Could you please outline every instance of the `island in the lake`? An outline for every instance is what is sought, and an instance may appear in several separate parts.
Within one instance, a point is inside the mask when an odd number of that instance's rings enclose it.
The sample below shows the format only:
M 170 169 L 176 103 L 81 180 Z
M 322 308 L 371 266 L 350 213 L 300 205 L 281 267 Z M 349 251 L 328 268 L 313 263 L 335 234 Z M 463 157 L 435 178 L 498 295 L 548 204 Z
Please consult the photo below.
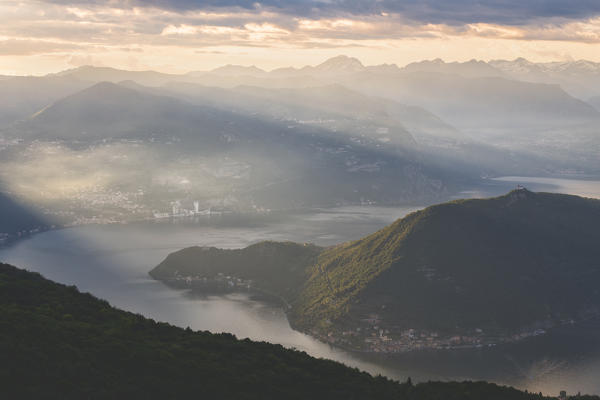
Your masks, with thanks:
M 489 346 L 517 341 L 541 334 L 558 325 L 571 324 L 600 315 L 600 201 L 569 195 L 533 192 L 520 188 L 503 196 L 487 199 L 458 200 L 417 211 L 362 239 L 326 248 L 307 243 L 277 242 L 261 242 L 242 249 L 227 250 L 214 248 L 191 247 L 171 254 L 149 273 L 152 277 L 174 287 L 187 288 L 205 293 L 247 290 L 277 299 L 283 304 L 292 327 L 327 342 L 350 350 L 372 352 L 402 352 L 420 349 L 441 349 Z

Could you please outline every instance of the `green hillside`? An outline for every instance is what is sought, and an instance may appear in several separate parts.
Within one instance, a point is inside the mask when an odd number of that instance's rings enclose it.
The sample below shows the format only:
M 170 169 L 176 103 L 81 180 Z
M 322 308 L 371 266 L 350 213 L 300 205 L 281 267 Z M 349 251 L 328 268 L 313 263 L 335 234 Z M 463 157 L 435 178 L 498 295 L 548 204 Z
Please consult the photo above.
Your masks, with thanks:
M 227 276 L 233 276 L 242 280 L 256 289 L 281 297 L 286 301 L 290 301 L 297 297 L 306 279 L 306 267 L 315 263 L 322 248 L 311 244 L 299 244 L 291 242 L 281 242 L 265 241 L 240 249 L 227 250 L 215 248 L 191 247 L 168 255 L 166 259 L 149 273 L 153 278 L 166 281 L 170 284 L 176 286 L 202 285 L 204 281 L 183 279 L 188 277 L 199 278 L 208 278 L 205 289 L 217 289 L 219 285 L 219 273 L 225 281 Z
M 180 273 L 179 283 L 184 276 L 207 276 L 203 265 L 211 264 L 213 274 L 219 271 L 257 281 L 256 286 L 260 289 L 263 282 L 291 305 L 288 314 L 292 326 L 328 341 L 354 348 L 399 351 L 415 348 L 489 344 L 522 339 L 554 326 L 600 314 L 600 247 L 596 245 L 600 239 L 600 201 L 562 194 L 535 193 L 522 189 L 491 199 L 460 200 L 434 206 L 416 212 L 365 238 L 325 249 L 311 248 L 310 254 L 300 257 L 288 252 L 279 252 L 272 261 L 266 253 L 261 257 L 251 248 L 236 250 L 218 263 L 203 254 L 230 254 L 227 250 L 188 249 L 172 255 L 150 274 L 164 280 L 177 269 Z M 270 271 L 266 279 L 257 266 L 270 263 Z M 426 339 L 415 340 L 413 331 Z M 280 285 L 288 271 L 295 271 Z M 275 243 L 255 245 L 261 248 Z M 450 341 L 456 334 L 462 337 Z
M 524 190 L 518 190 L 497 198 L 487 199 L 461 200 L 439 205 L 414 213 L 363 239 L 325 250 L 310 271 L 310 277 L 294 310 L 294 319 L 301 326 L 313 326 L 327 320 L 361 319 L 376 313 L 384 326 L 462 332 L 477 328 L 505 331 L 517 331 L 540 323 L 544 326 L 564 319 L 579 318 L 598 311 L 600 304 L 600 248 L 596 245 L 600 239 L 600 201 L 560 194 L 534 193 Z
M 0 379 L 3 397 L 18 399 L 105 399 L 113 398 L 176 399 L 191 397 L 225 399 L 388 399 L 534 400 L 543 397 L 483 382 L 400 384 L 381 377 L 374 377 L 331 361 L 315 359 L 302 352 L 286 349 L 278 345 L 240 340 L 229 334 L 214 334 L 178 328 L 111 307 L 107 302 L 79 292 L 75 287 L 54 283 L 35 273 L 28 272 L 0 263 Z

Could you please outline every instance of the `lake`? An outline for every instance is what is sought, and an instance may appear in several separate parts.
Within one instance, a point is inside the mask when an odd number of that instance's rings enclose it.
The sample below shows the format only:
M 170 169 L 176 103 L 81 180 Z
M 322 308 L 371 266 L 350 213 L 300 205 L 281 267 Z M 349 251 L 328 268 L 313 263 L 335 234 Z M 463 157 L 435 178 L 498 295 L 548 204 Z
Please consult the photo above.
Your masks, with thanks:
M 314 356 L 333 359 L 375 374 L 379 373 L 403 381 L 410 375 L 413 380 L 482 379 L 509 384 L 528 390 L 554 394 L 563 389 L 572 392 L 600 393 L 600 321 L 591 321 L 583 325 L 562 327 L 547 334 L 516 344 L 492 348 L 455 351 L 419 352 L 391 356 L 359 355 L 337 349 L 291 329 L 282 310 L 275 306 L 254 300 L 246 294 L 200 297 L 185 291 L 173 290 L 149 278 L 147 273 L 171 252 L 193 245 L 239 248 L 261 240 L 289 240 L 327 245 L 360 238 L 421 207 L 383 207 L 365 206 L 315 210 L 286 214 L 208 217 L 158 222 L 144 222 L 121 225 L 94 225 L 44 232 L 0 250 L 0 260 L 41 273 L 48 278 L 59 282 L 76 285 L 83 291 L 88 291 L 118 307 L 179 326 L 215 332 L 230 332 L 241 338 L 264 340 L 305 351 Z M 465 195 L 479 195 L 483 192 L 497 194 L 520 183 L 533 190 L 562 191 L 600 198 L 600 181 L 557 181 L 527 182 L 522 176 L 490 181 L 489 187 Z

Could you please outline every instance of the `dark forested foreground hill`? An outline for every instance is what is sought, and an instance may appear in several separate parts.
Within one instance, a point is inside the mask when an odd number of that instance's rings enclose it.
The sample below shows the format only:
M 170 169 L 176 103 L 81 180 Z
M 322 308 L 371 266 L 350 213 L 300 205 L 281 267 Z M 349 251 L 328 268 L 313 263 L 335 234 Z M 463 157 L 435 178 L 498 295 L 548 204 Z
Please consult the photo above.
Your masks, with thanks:
M 189 248 L 172 254 L 151 272 L 152 276 L 173 285 L 202 286 L 205 282 L 218 281 L 217 272 L 239 278 L 257 288 L 276 293 L 290 305 L 288 315 L 293 326 L 328 341 L 345 347 L 370 351 L 396 352 L 424 348 L 472 347 L 514 341 L 542 333 L 545 329 L 595 316 L 600 313 L 600 250 L 599 246 L 600 201 L 567 195 L 531 192 L 522 188 L 496 198 L 452 201 L 418 211 L 363 239 L 324 249 L 292 244 L 260 243 L 243 250 L 228 250 Z M 277 278 L 282 273 L 287 279 Z
M 26 399 L 100 399 L 115 398 L 172 399 L 188 397 L 223 399 L 443 399 L 529 400 L 544 397 L 484 382 L 402 384 L 380 377 L 374 377 L 331 361 L 315 359 L 302 352 L 286 349 L 282 346 L 237 339 L 231 335 L 185 330 L 113 308 L 106 302 L 79 292 L 76 288 L 54 283 L 35 273 L 28 272 L 0 263 L 0 381 L 3 398 Z

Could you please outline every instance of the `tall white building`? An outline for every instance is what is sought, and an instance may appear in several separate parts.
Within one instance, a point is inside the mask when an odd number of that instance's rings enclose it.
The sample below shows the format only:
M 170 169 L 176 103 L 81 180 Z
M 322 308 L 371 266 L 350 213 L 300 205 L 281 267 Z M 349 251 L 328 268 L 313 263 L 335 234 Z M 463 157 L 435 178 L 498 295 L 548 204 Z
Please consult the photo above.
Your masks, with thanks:
M 172 205 L 172 215 L 174 215 L 175 216 L 180 214 L 181 212 L 181 205 L 180 201 L 175 201 L 171 203 Z

